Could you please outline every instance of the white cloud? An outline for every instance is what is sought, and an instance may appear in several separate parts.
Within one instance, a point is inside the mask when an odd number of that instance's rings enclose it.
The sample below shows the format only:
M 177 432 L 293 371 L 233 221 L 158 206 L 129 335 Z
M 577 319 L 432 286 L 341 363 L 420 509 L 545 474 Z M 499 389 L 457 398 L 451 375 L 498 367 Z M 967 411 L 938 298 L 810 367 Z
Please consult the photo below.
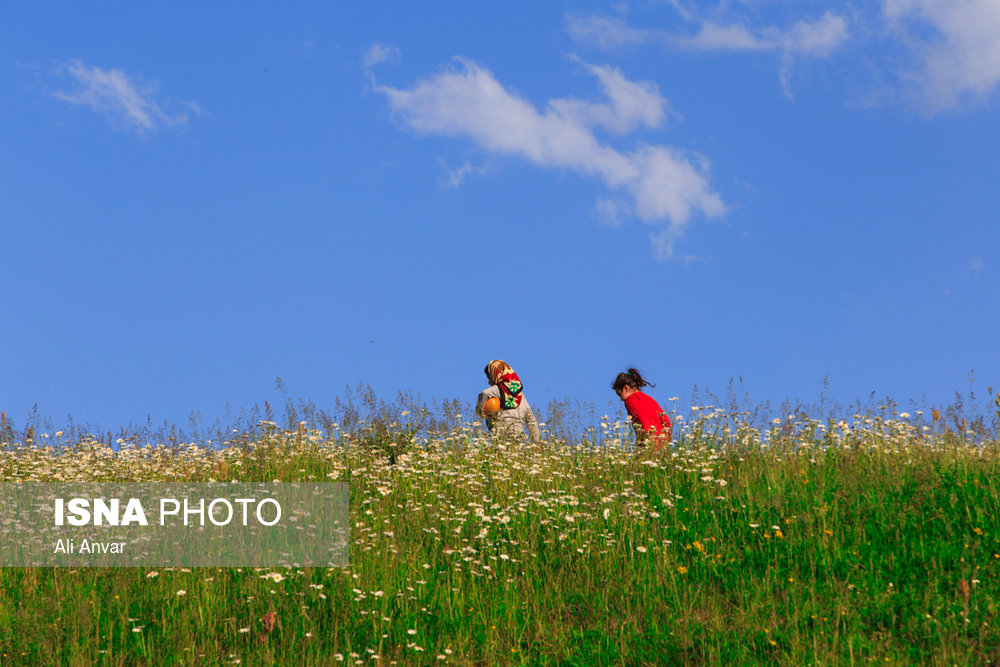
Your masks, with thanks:
M 848 40 L 850 36 L 846 19 L 830 10 L 814 21 L 801 20 L 784 29 L 773 26 L 755 30 L 738 23 L 725 24 L 712 20 L 701 20 L 674 2 L 682 20 L 698 28 L 694 33 L 631 28 L 619 19 L 596 16 L 588 17 L 571 17 L 567 19 L 567 29 L 572 38 L 579 43 L 592 45 L 602 49 L 655 42 L 670 48 L 686 51 L 713 52 L 776 52 L 781 54 L 780 80 L 787 96 L 791 97 L 789 78 L 790 72 L 797 59 L 807 57 L 815 58 L 828 57 Z
M 781 36 L 782 60 L 780 79 L 786 98 L 792 99 L 790 76 L 797 55 L 805 57 L 827 57 L 846 42 L 849 38 L 846 20 L 842 17 L 828 11 L 823 17 L 814 22 L 798 21 Z
M 401 55 L 398 48 L 376 43 L 369 48 L 363 59 L 363 66 L 366 70 L 378 64 L 389 61 L 398 61 Z
M 677 235 L 668 229 L 657 232 L 650 233 L 650 240 L 653 248 L 654 256 L 661 261 L 669 259 L 673 257 L 675 253 L 674 243 L 677 239 Z
M 651 82 L 632 82 L 627 80 L 618 68 L 607 66 L 587 66 L 588 70 L 598 79 L 611 104 L 602 104 L 575 99 L 564 99 L 550 100 L 549 106 L 563 116 L 587 127 L 601 126 L 615 134 L 625 134 L 641 126 L 658 128 L 672 111 L 668 101 L 662 97 L 656 84 Z
M 600 179 L 613 193 L 623 192 L 629 199 L 630 213 L 666 232 L 670 242 L 658 250 L 660 256 L 669 257 L 674 239 L 679 238 L 693 215 L 720 216 L 727 210 L 721 199 L 709 186 L 707 160 L 669 146 L 641 144 L 631 151 L 623 151 L 602 142 L 593 132 L 598 125 L 620 135 L 640 126 L 659 128 L 670 111 L 669 103 L 653 84 L 629 82 L 618 69 L 604 66 L 588 67 L 603 87 L 609 103 L 569 99 L 553 99 L 541 110 L 499 83 L 492 73 L 469 60 L 459 58 L 453 66 L 406 89 L 375 85 L 375 89 L 386 96 L 393 111 L 418 133 L 468 138 L 486 150 L 519 157 L 540 167 L 568 169 Z M 617 199 L 613 208 L 607 203 L 614 200 L 602 196 L 597 203 L 601 214 L 612 219 L 620 217 L 622 210 Z
M 163 126 L 171 127 L 186 124 L 189 114 L 184 112 L 168 113 L 156 99 L 157 87 L 155 83 L 147 83 L 131 78 L 119 69 L 104 70 L 95 66 L 90 66 L 75 58 L 60 68 L 61 72 L 70 75 L 79 86 L 73 91 L 58 91 L 53 94 L 56 98 L 75 105 L 88 107 L 103 116 L 115 126 L 142 135 Z M 199 105 L 193 102 L 183 102 L 190 111 L 198 116 L 201 112 Z
M 816 57 L 827 57 L 846 42 L 850 36 L 845 18 L 828 11 L 819 19 L 814 22 L 798 21 L 782 35 L 782 48 L 789 52 Z
M 453 169 L 447 168 L 447 165 L 442 164 L 447 170 L 447 177 L 441 181 L 442 186 L 456 188 L 462 186 L 469 175 L 474 175 L 478 176 L 484 174 L 488 171 L 482 167 L 477 167 L 466 161 L 460 167 Z
M 620 20 L 597 16 L 568 16 L 567 21 L 567 29 L 572 38 L 579 43 L 592 44 L 602 49 L 609 50 L 621 47 L 641 45 L 649 39 L 654 33 L 648 30 L 635 29 L 627 26 Z
M 692 34 L 660 30 L 643 30 L 627 27 L 622 20 L 603 17 L 570 17 L 567 22 L 569 32 L 574 41 L 603 48 L 657 42 L 679 49 L 697 51 L 783 51 L 816 57 L 826 57 L 850 38 L 846 19 L 828 10 L 823 16 L 814 21 L 799 20 L 786 29 L 770 26 L 755 31 L 738 23 L 722 24 L 711 20 L 691 21 L 698 24 L 698 30 Z
M 603 197 L 598 197 L 595 206 L 595 211 L 598 219 L 609 226 L 616 227 L 624 223 L 626 218 L 629 214 L 629 208 L 628 203 L 623 201 L 619 198 Z
M 806 59 L 830 58 L 855 36 L 869 38 L 870 55 L 866 68 L 875 63 L 900 78 L 898 83 L 869 97 L 875 103 L 898 97 L 907 98 L 928 116 L 947 111 L 961 111 L 995 99 L 1000 83 L 1000 0 L 879 0 L 869 9 L 847 5 L 826 12 L 820 17 L 755 27 L 747 17 L 761 13 L 762 4 L 748 0 L 701 3 L 661 0 L 659 5 L 672 7 L 666 18 L 675 24 L 659 28 L 640 26 L 634 17 L 631 23 L 624 18 L 625 8 L 617 16 L 575 15 L 567 18 L 567 32 L 577 43 L 608 50 L 624 47 L 656 44 L 669 49 L 699 52 L 774 53 L 780 56 L 779 78 L 785 95 L 792 99 L 791 73 Z M 785 11 L 796 11 L 797 4 L 789 0 L 768 3 L 773 7 L 783 5 Z M 904 58 L 884 54 L 886 48 L 904 48 Z
M 768 31 L 760 35 L 754 35 L 747 28 L 736 25 L 722 26 L 710 21 L 703 21 L 697 33 L 691 36 L 683 36 L 663 33 L 663 40 L 683 49 L 701 51 L 754 51 L 773 50 L 778 47 L 774 37 L 765 35 Z
M 916 94 L 924 109 L 930 113 L 960 109 L 984 100 L 997 89 L 1000 78 L 1000 3 L 995 0 L 883 0 L 883 11 L 891 33 L 908 44 L 919 64 L 908 76 L 916 84 Z

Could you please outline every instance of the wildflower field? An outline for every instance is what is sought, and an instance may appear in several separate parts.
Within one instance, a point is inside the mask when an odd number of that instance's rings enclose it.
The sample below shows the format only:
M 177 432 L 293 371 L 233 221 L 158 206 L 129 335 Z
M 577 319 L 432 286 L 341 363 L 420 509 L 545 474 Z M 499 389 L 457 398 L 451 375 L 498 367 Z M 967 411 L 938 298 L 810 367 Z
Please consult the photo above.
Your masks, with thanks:
M 0 481 L 350 481 L 350 567 L 329 569 L 173 568 L 0 568 L 0 664 L 135 665 L 373 665 L 948 664 L 1000 664 L 1000 445 L 992 403 L 980 416 L 902 411 L 891 403 L 835 419 L 786 410 L 776 415 L 703 405 L 675 415 L 675 446 L 666 453 L 634 452 L 628 425 L 612 415 L 572 430 L 550 409 L 545 441 L 536 447 L 494 443 L 458 404 L 445 405 L 432 420 L 427 410 L 382 404 L 369 413 L 307 414 L 290 403 L 281 425 L 271 416 L 211 439 L 144 443 L 124 432 L 117 438 L 5 428 L 0 456 Z

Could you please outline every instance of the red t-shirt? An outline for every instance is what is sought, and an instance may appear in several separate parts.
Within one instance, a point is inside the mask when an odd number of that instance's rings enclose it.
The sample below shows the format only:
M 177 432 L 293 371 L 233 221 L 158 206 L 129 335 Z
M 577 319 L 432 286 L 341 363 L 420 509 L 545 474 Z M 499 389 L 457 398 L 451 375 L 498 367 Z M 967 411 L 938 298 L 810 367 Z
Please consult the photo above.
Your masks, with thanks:
M 669 435 L 671 426 L 670 418 L 653 398 L 640 391 L 637 391 L 624 400 L 625 406 L 634 423 L 638 424 L 647 434 L 651 431 L 657 435 Z

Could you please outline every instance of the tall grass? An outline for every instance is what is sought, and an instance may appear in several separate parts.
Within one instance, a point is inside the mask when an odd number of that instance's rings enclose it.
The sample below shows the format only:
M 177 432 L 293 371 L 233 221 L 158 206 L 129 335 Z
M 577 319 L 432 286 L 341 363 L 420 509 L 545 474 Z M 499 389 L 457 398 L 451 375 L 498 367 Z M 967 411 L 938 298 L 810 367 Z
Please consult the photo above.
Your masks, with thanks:
M 453 413 L 422 414 L 378 403 L 346 425 L 332 416 L 326 424 L 261 422 L 208 447 L 187 442 L 114 448 L 93 438 L 53 446 L 54 437 L 9 443 L 0 454 L 0 480 L 350 481 L 351 492 L 351 566 L 338 569 L 0 569 L 0 651 L 3 664 L 468 664 L 487 665 L 750 664 L 983 664 L 1000 662 L 1000 445 L 993 416 L 954 422 L 939 411 L 918 415 L 887 405 L 838 420 L 784 408 L 779 416 L 703 406 L 676 422 L 674 451 L 661 456 L 633 451 L 628 425 L 609 416 L 578 430 L 575 440 L 552 432 L 539 448 L 489 442 L 477 425 L 461 418 L 461 404 L 446 405 Z

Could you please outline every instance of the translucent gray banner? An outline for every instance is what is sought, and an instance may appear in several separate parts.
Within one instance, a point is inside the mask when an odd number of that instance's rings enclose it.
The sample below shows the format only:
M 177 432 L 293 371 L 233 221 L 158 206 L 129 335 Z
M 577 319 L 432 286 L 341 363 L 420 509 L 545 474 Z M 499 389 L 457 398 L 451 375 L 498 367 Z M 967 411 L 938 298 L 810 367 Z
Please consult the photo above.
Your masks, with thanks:
M 349 488 L 348 483 L 72 483 L 0 483 L 0 567 L 68 567 L 327 567 L 348 565 Z

